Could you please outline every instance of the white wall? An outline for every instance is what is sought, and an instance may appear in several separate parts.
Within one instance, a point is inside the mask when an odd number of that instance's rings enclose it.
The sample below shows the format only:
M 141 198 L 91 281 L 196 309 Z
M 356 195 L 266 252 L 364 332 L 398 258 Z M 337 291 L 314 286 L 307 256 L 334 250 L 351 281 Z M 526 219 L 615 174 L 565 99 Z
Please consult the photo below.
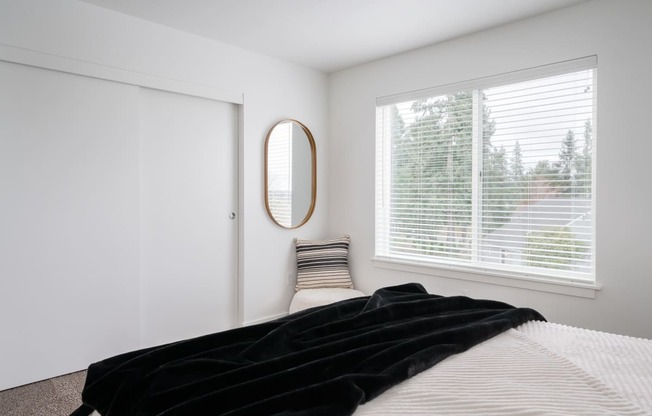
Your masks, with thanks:
M 318 238 L 325 233 L 327 190 L 326 170 L 327 104 L 327 77 L 319 72 L 165 27 L 74 0 L 0 0 L 0 43 L 7 45 L 143 73 L 244 93 L 244 104 L 241 109 L 240 180 L 241 273 L 243 284 L 241 295 L 243 299 L 242 319 L 249 321 L 276 315 L 286 311 L 293 291 L 286 276 L 294 270 L 293 237 Z M 298 230 L 283 230 L 267 219 L 263 201 L 263 146 L 266 132 L 276 121 L 286 118 L 297 118 L 310 128 L 316 140 L 318 156 L 318 200 L 314 215 L 307 225 Z
M 465 289 L 471 296 L 499 299 L 516 305 L 535 307 L 551 321 L 636 336 L 652 337 L 651 315 L 652 273 L 648 263 L 651 252 L 652 218 L 648 213 L 652 202 L 650 191 L 652 138 L 649 129 L 652 63 L 650 51 L 652 2 L 628 0 L 624 1 L 595 0 L 572 7 L 335 73 L 331 76 L 329 184 L 329 228 L 332 233 L 349 233 L 352 238 L 350 258 L 354 282 L 363 290 L 370 292 L 378 287 L 409 281 L 422 282 L 430 292 L 446 295 L 460 294 Z M 594 54 L 598 55 L 597 179 L 597 281 L 604 286 L 594 299 L 589 299 L 448 278 L 374 268 L 371 260 L 374 254 L 374 185 L 375 101 L 378 97 L 513 71 Z

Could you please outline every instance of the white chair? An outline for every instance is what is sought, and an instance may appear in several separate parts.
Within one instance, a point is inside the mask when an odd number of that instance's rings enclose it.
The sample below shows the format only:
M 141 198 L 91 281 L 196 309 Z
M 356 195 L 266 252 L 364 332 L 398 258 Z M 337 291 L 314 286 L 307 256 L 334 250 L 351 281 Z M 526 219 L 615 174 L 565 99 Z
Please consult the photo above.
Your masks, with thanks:
M 294 313 L 306 309 L 318 306 L 322 306 L 328 304 L 352 298 L 366 296 L 363 292 L 354 289 L 338 288 L 318 288 L 314 289 L 303 289 L 296 292 L 291 302 L 289 309 L 289 313 Z
M 353 289 L 353 285 L 349 271 L 348 262 L 348 250 L 350 242 L 350 236 L 344 235 L 339 238 L 327 240 L 294 240 L 297 254 L 297 280 L 296 291 L 289 308 L 289 314 L 309 308 L 328 304 L 351 298 L 366 296 L 363 292 Z

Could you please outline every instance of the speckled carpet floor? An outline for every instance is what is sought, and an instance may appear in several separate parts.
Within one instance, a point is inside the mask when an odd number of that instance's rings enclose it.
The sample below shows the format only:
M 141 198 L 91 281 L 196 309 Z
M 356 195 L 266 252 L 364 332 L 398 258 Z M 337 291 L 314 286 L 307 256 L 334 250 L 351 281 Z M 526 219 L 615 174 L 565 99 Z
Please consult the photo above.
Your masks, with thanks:
M 86 371 L 82 371 L 6 390 L 0 392 L 0 415 L 5 416 L 69 416 L 71 412 L 81 405 L 81 392 L 85 383 Z

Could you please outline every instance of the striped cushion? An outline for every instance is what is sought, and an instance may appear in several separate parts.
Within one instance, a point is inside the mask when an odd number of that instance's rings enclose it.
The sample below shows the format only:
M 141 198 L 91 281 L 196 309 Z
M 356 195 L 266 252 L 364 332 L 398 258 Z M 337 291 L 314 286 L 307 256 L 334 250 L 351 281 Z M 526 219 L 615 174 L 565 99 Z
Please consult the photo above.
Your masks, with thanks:
M 348 261 L 348 249 L 350 241 L 350 237 L 346 235 L 338 239 L 317 241 L 295 239 L 297 258 L 297 281 L 296 290 L 320 288 L 352 288 L 353 286 L 349 272 Z

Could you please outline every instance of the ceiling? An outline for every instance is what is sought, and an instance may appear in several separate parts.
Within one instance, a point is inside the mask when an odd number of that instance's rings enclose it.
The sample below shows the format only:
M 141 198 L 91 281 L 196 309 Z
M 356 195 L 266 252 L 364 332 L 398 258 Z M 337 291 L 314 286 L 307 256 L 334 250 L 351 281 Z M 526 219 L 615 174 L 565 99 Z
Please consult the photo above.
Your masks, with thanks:
M 586 1 L 582 0 L 81 0 L 86 2 L 246 49 L 292 62 L 328 73 L 449 39 Z

